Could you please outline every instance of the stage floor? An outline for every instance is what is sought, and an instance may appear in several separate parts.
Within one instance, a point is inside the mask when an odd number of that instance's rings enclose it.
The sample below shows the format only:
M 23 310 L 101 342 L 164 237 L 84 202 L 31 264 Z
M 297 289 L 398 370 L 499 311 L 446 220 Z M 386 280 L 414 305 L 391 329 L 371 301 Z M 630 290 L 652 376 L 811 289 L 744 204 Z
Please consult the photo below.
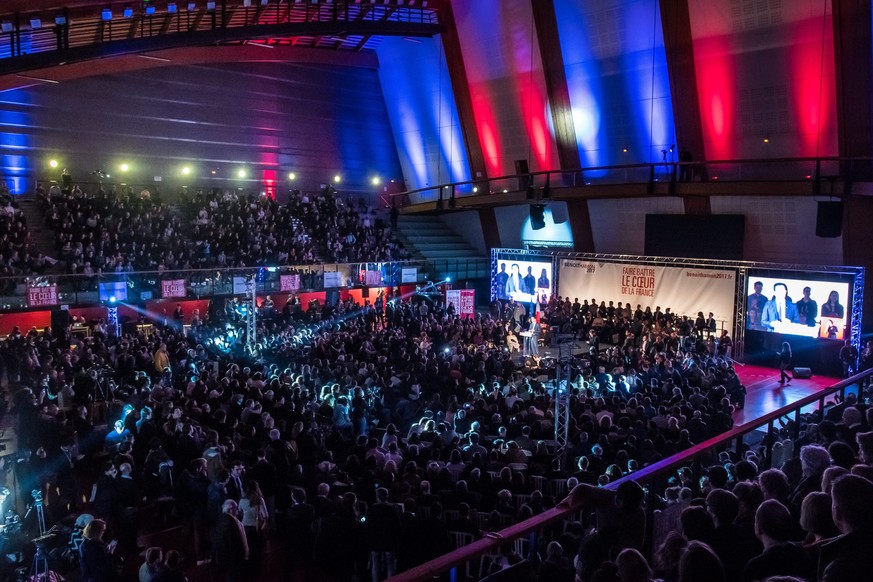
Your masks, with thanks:
M 791 404 L 805 397 L 821 391 L 839 382 L 839 378 L 814 375 L 808 379 L 792 379 L 790 383 L 783 385 L 778 382 L 780 375 L 778 369 L 751 365 L 736 365 L 735 368 L 742 382 L 746 386 L 747 392 L 744 409 L 738 410 L 734 413 L 735 426 L 740 426 L 752 422 L 770 412 Z M 804 413 L 817 409 L 817 403 L 804 408 Z

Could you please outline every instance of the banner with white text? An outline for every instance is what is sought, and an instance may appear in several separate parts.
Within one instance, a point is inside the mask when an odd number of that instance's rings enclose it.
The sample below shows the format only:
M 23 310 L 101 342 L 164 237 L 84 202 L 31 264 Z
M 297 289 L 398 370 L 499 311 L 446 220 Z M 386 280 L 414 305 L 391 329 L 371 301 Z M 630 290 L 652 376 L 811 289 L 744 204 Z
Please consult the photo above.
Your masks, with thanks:
M 162 298 L 182 298 L 186 297 L 186 283 L 185 279 L 175 279 L 173 280 L 162 280 Z
M 630 303 L 633 310 L 639 304 L 643 309 L 661 307 L 662 311 L 669 307 L 674 314 L 694 317 L 701 311 L 706 317 L 709 312 L 713 313 L 719 329 L 732 330 L 734 315 L 735 283 L 735 272 L 730 270 L 656 266 L 641 264 L 602 263 L 595 261 L 563 259 L 560 266 L 559 294 L 572 300 L 578 297 L 580 301 L 594 299 L 598 302 Z

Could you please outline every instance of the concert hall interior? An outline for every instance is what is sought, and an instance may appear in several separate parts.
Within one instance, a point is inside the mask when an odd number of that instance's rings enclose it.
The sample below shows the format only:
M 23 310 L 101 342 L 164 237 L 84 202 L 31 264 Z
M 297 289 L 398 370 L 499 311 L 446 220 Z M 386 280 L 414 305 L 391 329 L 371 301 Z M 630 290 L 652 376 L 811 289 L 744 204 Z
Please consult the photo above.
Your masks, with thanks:
M 873 267 L 873 6 L 861 0 L 2 0 L 0 21 L 0 582 L 31 580 L 102 582 L 298 581 L 869 582 L 873 566 L 873 294 L 865 293 L 866 270 Z

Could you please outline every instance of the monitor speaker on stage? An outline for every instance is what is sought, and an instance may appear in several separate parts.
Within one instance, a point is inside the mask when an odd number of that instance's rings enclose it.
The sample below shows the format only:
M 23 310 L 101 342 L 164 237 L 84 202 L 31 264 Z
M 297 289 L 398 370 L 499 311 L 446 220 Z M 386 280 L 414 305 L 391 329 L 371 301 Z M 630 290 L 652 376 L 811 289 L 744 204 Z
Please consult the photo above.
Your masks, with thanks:
M 798 379 L 807 379 L 811 378 L 812 374 L 811 369 L 807 367 L 795 367 L 793 371 L 793 378 Z
M 843 211 L 843 201 L 824 201 L 818 202 L 816 226 L 816 236 L 824 238 L 833 238 L 840 237 L 842 233 Z

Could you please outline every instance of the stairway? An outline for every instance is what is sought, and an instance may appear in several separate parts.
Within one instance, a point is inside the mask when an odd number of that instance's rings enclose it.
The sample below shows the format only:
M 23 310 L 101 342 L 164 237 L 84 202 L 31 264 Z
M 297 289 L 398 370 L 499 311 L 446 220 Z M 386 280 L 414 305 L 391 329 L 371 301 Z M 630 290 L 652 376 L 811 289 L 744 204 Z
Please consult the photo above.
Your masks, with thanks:
M 40 254 L 57 259 L 58 255 L 55 243 L 55 237 L 54 232 L 45 225 L 45 220 L 41 211 L 37 206 L 35 198 L 31 195 L 26 197 L 18 197 L 15 200 L 26 219 L 29 233 L 29 238 L 35 254 Z
M 490 277 L 490 260 L 470 245 L 458 234 L 446 226 L 437 216 L 401 215 L 398 220 L 398 237 L 415 258 L 423 259 L 429 263 L 434 276 L 449 277 L 456 279 L 473 279 Z

